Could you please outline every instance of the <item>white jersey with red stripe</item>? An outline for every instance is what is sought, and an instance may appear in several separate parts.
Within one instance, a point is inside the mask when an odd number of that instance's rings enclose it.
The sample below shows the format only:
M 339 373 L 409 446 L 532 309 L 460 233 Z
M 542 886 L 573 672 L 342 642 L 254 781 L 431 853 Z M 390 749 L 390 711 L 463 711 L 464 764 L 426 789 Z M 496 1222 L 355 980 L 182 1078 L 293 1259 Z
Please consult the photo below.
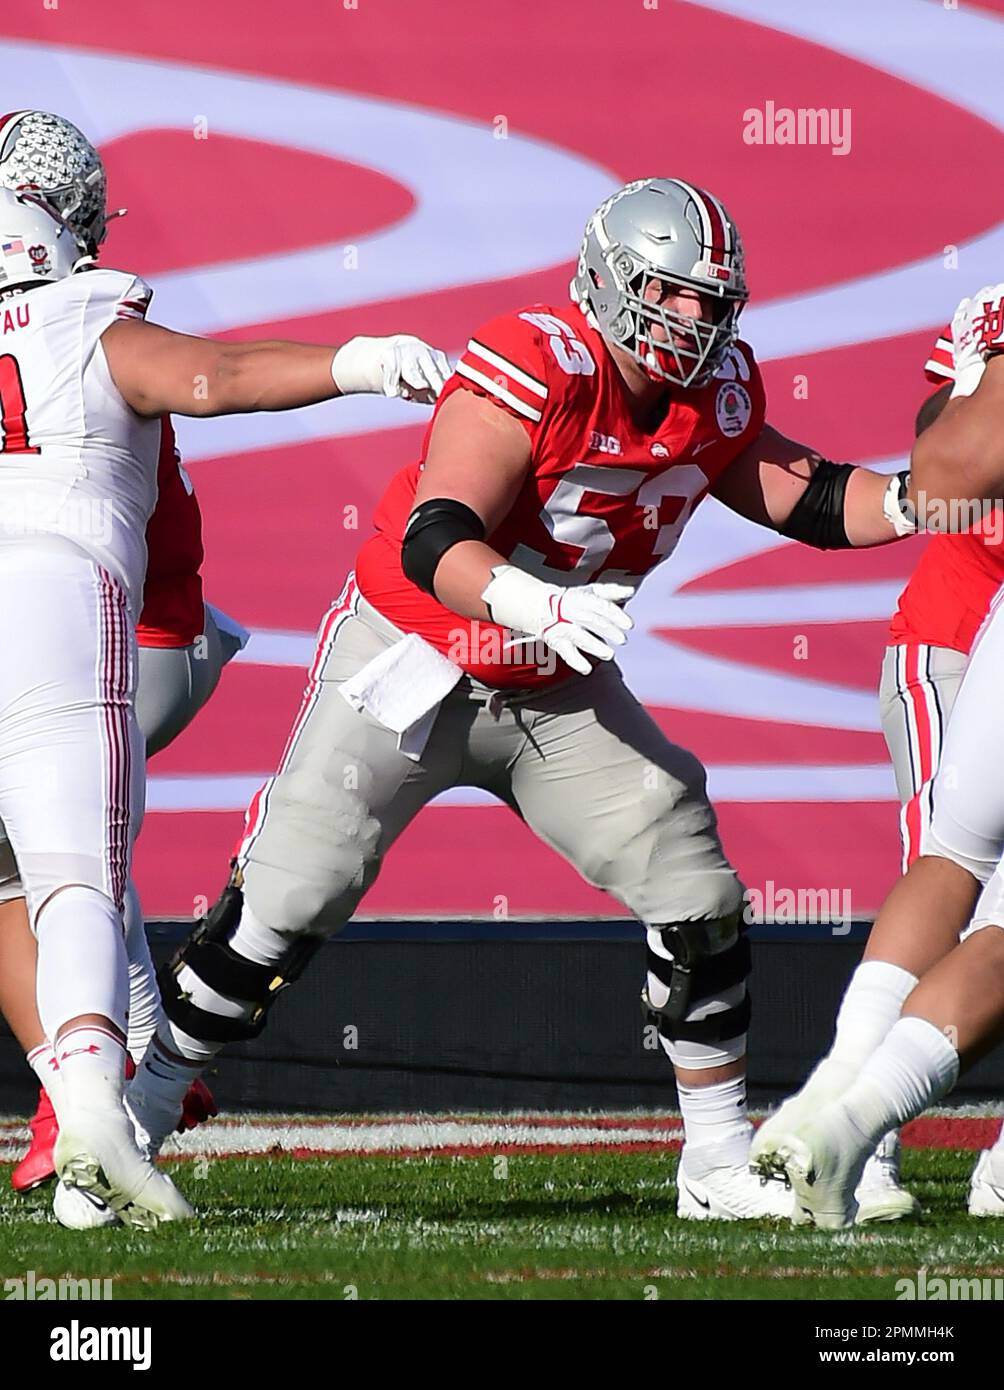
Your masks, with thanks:
M 711 381 L 701 388 L 668 388 L 661 411 L 643 421 L 604 338 L 577 306 L 536 305 L 495 319 L 477 330 L 437 403 L 437 412 L 456 391 L 472 391 L 513 416 L 526 430 L 531 446 L 530 469 L 507 515 L 486 541 L 513 564 L 541 578 L 564 585 L 621 579 L 636 585 L 673 550 L 691 514 L 723 472 L 762 431 L 766 396 L 751 348 L 738 342 Z M 360 551 L 355 572 L 364 597 L 403 632 L 415 632 L 484 684 L 501 687 L 545 685 L 569 677 L 568 667 L 542 670 L 531 648 L 506 646 L 507 634 L 495 625 L 460 617 L 406 579 L 401 565 L 401 543 L 435 423 L 434 416 L 419 460 L 396 475 L 376 510 L 376 534 Z
M 146 560 L 145 528 L 155 502 L 162 421 L 142 419 L 126 403 L 113 383 L 101 344 L 102 333 L 119 318 L 144 318 L 152 293 L 142 279 L 116 270 L 94 269 L 0 299 L 0 540 L 52 535 L 67 538 L 111 574 L 125 591 L 135 619 L 141 606 Z

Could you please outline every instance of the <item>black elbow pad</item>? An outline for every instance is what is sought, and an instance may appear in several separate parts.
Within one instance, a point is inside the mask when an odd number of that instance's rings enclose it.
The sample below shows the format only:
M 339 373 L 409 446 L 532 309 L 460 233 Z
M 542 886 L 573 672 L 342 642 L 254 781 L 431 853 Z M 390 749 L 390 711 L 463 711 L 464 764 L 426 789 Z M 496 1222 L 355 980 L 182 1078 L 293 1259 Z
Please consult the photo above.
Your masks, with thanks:
M 844 501 L 847 485 L 854 466 L 822 460 L 815 469 L 806 488 L 784 525 L 778 528 L 780 534 L 819 549 L 849 548 L 851 543 L 848 539 L 844 523 Z
M 407 578 L 418 587 L 433 596 L 435 572 L 442 557 L 452 546 L 463 540 L 483 540 L 485 533 L 484 523 L 472 509 L 454 498 L 437 498 L 425 501 L 415 508 L 408 520 L 402 544 L 402 567 Z

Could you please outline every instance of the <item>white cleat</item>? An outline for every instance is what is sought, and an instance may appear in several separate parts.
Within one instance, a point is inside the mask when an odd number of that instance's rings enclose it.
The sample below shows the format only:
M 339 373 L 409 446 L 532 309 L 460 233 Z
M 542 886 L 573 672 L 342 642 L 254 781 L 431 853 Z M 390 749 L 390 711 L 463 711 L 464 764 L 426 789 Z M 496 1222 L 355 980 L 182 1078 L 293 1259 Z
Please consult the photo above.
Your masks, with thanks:
M 762 1177 L 781 1178 L 784 1168 L 770 1160 L 769 1156 L 773 1150 L 772 1142 L 775 1135 L 787 1133 L 818 1113 L 820 1109 L 838 1099 L 855 1078 L 855 1072 L 843 1064 L 824 1058 L 817 1066 L 800 1090 L 787 1099 L 761 1123 L 754 1136 L 751 1149 L 751 1165 Z
M 1004 1217 L 1004 1176 L 998 1177 L 993 1164 L 994 1150 L 985 1150 L 981 1153 L 971 1178 L 968 1202 L 968 1211 L 970 1215 L 980 1217 Z
M 96 1197 L 110 1208 L 124 1224 L 149 1230 L 166 1221 L 187 1219 L 194 1215 L 191 1207 L 166 1174 L 159 1172 L 137 1148 L 131 1124 L 123 1108 L 119 1106 L 97 1109 L 65 1107 L 54 1155 L 56 1171 L 61 1182 Z
M 853 1224 L 857 1209 L 855 1194 L 871 1149 L 849 1118 L 844 1107 L 837 1103 L 824 1108 L 817 1116 L 784 1133 L 775 1133 L 757 1156 L 758 1165 L 768 1164 L 771 1172 L 783 1170 L 794 1193 L 794 1220 L 796 1224 L 814 1223 L 820 1229 L 842 1229 Z
M 119 1219 L 107 1204 L 95 1195 L 79 1187 L 71 1187 L 62 1182 L 56 1182 L 53 1196 L 53 1213 L 63 1227 L 77 1230 L 92 1229 L 120 1224 Z
M 897 1132 L 893 1131 L 881 1143 L 867 1161 L 855 1194 L 857 1205 L 856 1224 L 899 1221 L 917 1215 L 921 1209 L 919 1201 L 901 1183 L 899 1161 L 899 1141 Z
M 736 1165 L 734 1161 L 725 1162 L 714 1145 L 696 1149 L 684 1147 L 677 1170 L 678 1218 L 694 1220 L 730 1220 L 791 1219 L 794 1200 L 791 1191 L 780 1181 L 762 1179 L 751 1172 L 746 1164 Z

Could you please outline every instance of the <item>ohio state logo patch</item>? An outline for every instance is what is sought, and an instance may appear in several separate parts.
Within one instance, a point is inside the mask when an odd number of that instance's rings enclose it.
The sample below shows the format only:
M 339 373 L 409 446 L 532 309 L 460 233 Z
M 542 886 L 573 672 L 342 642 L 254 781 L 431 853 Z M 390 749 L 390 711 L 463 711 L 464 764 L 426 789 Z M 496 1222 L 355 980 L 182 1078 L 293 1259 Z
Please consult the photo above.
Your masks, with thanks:
M 734 437 L 742 433 L 749 422 L 752 412 L 752 403 L 749 394 L 742 385 L 734 382 L 727 382 L 720 387 L 717 395 L 715 408 L 718 427 L 725 436 Z
M 46 246 L 42 244 L 29 246 L 28 253 L 33 272 L 38 275 L 49 274 L 51 270 L 51 266 Z

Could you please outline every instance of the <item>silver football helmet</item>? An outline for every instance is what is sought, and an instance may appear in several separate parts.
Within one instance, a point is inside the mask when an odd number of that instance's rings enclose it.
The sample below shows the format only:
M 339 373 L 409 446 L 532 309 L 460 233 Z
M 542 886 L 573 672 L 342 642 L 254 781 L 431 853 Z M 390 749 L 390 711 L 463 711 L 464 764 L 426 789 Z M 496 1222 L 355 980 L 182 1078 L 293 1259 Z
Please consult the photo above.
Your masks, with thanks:
M 627 351 L 654 378 L 685 387 L 701 387 L 713 376 L 738 336 L 738 318 L 748 298 L 742 245 L 737 228 L 717 197 L 679 179 L 655 178 L 630 182 L 602 203 L 587 223 L 575 275 L 570 286 L 571 297 L 608 341 Z M 694 289 L 714 300 L 712 317 L 707 322 L 668 310 L 644 297 L 649 282 L 653 280 Z M 651 336 L 654 326 L 663 330 L 658 338 Z
M 106 206 L 106 174 L 100 155 L 79 129 L 63 117 L 42 111 L 21 111 L 0 117 L 0 186 L 16 191 L 26 189 L 37 191 L 48 205 L 58 212 L 78 239 L 82 250 L 94 254 L 105 237 L 108 218 Z

